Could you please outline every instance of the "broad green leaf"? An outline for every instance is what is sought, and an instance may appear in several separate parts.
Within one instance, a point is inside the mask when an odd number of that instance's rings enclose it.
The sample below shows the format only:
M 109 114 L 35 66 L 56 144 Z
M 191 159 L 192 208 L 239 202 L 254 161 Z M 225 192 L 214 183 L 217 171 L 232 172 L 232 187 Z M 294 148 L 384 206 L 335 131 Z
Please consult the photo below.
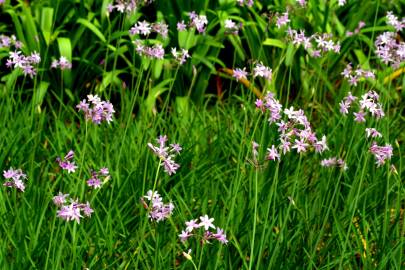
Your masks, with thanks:
M 93 32 L 103 43 L 106 43 L 106 39 L 102 33 L 94 24 L 87 20 L 83 18 L 80 18 L 76 21 L 79 23 L 83 25 Z
M 284 49 L 286 48 L 286 44 L 282 41 L 278 39 L 267 38 L 263 43 L 263 45 L 268 46 L 278 47 L 279 48 Z
M 54 8 L 44 7 L 41 10 L 41 20 L 40 24 L 41 30 L 45 40 L 46 44 L 49 46 L 50 41 L 51 39 L 53 22 L 53 18 Z

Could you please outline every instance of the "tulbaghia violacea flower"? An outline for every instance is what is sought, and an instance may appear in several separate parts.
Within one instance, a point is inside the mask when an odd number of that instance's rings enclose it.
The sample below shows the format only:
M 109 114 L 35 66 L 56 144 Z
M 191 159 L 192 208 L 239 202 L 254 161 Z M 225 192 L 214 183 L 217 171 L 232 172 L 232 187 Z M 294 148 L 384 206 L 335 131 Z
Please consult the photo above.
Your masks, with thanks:
M 54 196 L 53 199 L 54 204 L 59 207 L 63 205 L 67 202 L 67 198 L 69 197 L 69 194 L 64 194 L 61 192 L 59 192 L 58 195 Z
M 94 211 L 90 206 L 89 202 L 83 203 L 79 203 L 77 200 L 69 199 L 69 203 L 66 198 L 69 197 L 69 194 L 62 194 L 60 191 L 58 195 L 53 198 L 54 204 L 61 208 L 57 212 L 57 216 L 67 221 L 76 220 L 77 223 L 80 224 L 80 220 L 83 216 L 81 214 L 83 211 L 84 216 L 89 218 Z
M 56 158 L 56 160 L 61 168 L 64 170 L 67 170 L 68 173 L 71 173 L 76 171 L 77 167 L 74 161 L 72 161 L 74 157 L 74 151 L 72 150 L 70 150 L 66 155 L 63 160 L 59 157 Z
M 25 191 L 25 185 L 23 181 L 24 180 L 27 178 L 26 174 L 20 169 L 16 169 L 10 168 L 9 170 L 5 171 L 3 171 L 3 174 L 4 178 L 8 180 L 2 185 L 9 187 L 13 187 L 23 192 Z
M 233 21 L 230 19 L 226 19 L 224 22 L 225 33 L 228 34 L 232 34 L 237 35 L 240 28 L 241 24 L 237 24 Z
M 256 64 L 253 71 L 253 77 L 261 77 L 266 79 L 269 81 L 271 81 L 272 77 L 272 69 L 266 66 L 265 66 L 260 62 L 258 63 L 256 63 Z
M 179 164 L 178 164 L 173 160 L 177 154 L 179 154 L 182 149 L 179 144 L 170 144 L 170 146 L 166 146 L 167 138 L 166 134 L 165 136 L 161 136 L 160 135 L 158 139 L 157 138 L 158 146 L 156 146 L 150 143 L 147 144 L 149 148 L 153 151 L 155 155 L 159 157 L 166 173 L 170 175 L 174 174 L 180 166 Z
M 288 15 L 289 17 L 288 11 L 285 12 L 281 15 L 278 14 L 276 17 L 276 24 L 278 28 L 280 28 L 285 25 L 287 25 L 290 21 Z
M 135 50 L 140 56 L 144 56 L 153 59 L 163 59 L 165 54 L 165 52 L 163 46 L 160 44 L 156 44 L 152 46 L 147 46 L 140 40 L 136 40 L 132 42 L 135 44 Z
M 194 10 L 188 14 L 190 19 L 190 27 L 195 27 L 199 33 L 204 33 L 206 29 L 206 26 L 208 23 L 207 17 L 204 15 L 197 15 Z
M 228 242 L 225 234 L 223 229 L 217 227 L 213 224 L 214 218 L 210 218 L 207 214 L 203 216 L 201 216 L 199 220 L 197 219 L 191 220 L 186 222 L 186 229 L 182 231 L 179 235 L 180 240 L 183 242 L 187 241 L 190 237 L 194 236 L 198 236 L 202 238 L 203 243 L 207 242 L 212 239 L 216 239 L 223 244 L 227 244 Z M 194 231 L 201 229 L 199 228 L 204 228 L 203 232 L 197 233 Z M 209 228 L 216 229 L 216 233 L 211 232 Z
M 338 167 L 344 170 L 348 170 L 346 169 L 348 168 L 346 163 L 343 159 L 334 157 L 327 159 L 323 159 L 321 162 L 321 166 L 326 167 Z
M 39 54 L 35 52 L 28 56 L 24 56 L 21 51 L 17 51 L 13 52 L 9 52 L 9 58 L 7 59 L 6 66 L 10 68 L 12 67 L 16 69 L 20 69 L 23 71 L 24 75 L 29 75 L 32 79 L 37 73 L 37 71 L 35 66 L 40 63 L 41 59 Z
M 23 45 L 20 41 L 18 41 L 15 35 L 11 35 L 10 37 L 5 35 L 0 35 L 0 48 L 11 48 L 11 46 L 14 46 L 16 50 L 17 49 L 21 49 Z
M 163 203 L 163 200 L 159 193 L 156 191 L 149 190 L 146 195 L 141 198 L 141 202 L 142 201 L 149 212 L 148 215 L 151 220 L 158 222 L 168 218 L 172 215 L 174 208 L 174 206 L 172 202 L 170 202 L 166 204 Z M 145 202 L 143 198 L 144 198 L 149 202 L 147 203 Z
M 369 91 L 362 95 L 358 102 L 358 106 L 360 107 L 358 112 L 354 112 L 355 122 L 366 122 L 366 112 L 368 111 L 371 115 L 377 119 L 383 118 L 385 114 L 382 108 L 382 104 L 379 103 L 379 95 L 374 91 Z M 359 99 L 354 96 L 353 97 L 350 91 L 347 96 L 340 103 L 340 112 L 345 115 L 348 114 L 349 110 L 354 102 Z
M 296 1 L 301 7 L 305 7 L 306 3 L 306 0 L 296 0 Z
M 163 38 L 167 38 L 168 34 L 168 25 L 162 22 L 154 23 L 150 23 L 146 21 L 138 21 L 130 30 L 130 34 L 133 35 L 140 35 L 147 36 L 153 32 L 160 34 Z
M 110 179 L 109 171 L 108 168 L 102 168 L 98 171 L 100 172 L 94 171 L 92 171 L 91 174 L 92 175 L 90 179 L 86 182 L 89 187 L 98 188 L 100 188 L 102 184 L 103 183 L 104 183 Z
M 241 68 L 237 68 L 233 70 L 233 77 L 238 81 L 242 79 L 247 79 L 247 75 L 248 73 L 246 72 L 246 68 L 240 69 Z
M 51 65 L 51 68 L 60 68 L 62 70 L 70 69 L 72 68 L 72 64 L 71 63 L 66 57 L 62 56 L 59 59 L 59 60 L 54 59 Z
M 340 43 L 332 41 L 332 35 L 324 33 L 316 33 L 308 37 L 305 34 L 304 30 L 299 31 L 289 28 L 287 31 L 287 35 L 294 45 L 299 46 L 303 46 L 306 51 L 313 57 L 320 57 L 322 53 L 331 52 L 340 53 Z
M 368 78 L 375 79 L 375 75 L 372 71 L 366 70 L 360 69 L 362 68 L 358 68 L 355 70 L 353 70 L 351 64 L 349 63 L 341 74 L 342 74 L 344 78 L 348 81 L 350 85 L 356 86 L 359 79 L 364 78 L 364 79 Z
M 340 6 L 344 6 L 346 4 L 346 0 L 338 0 L 338 5 Z
M 374 43 L 376 48 L 375 52 L 377 56 L 384 64 L 391 65 L 395 68 L 399 67 L 399 66 L 405 59 L 405 42 L 401 41 L 397 41 L 395 33 L 391 32 L 385 32 L 377 36 L 375 43 Z
M 188 52 L 188 50 L 182 49 L 180 50 L 182 51 L 177 51 L 177 49 L 176 48 L 172 48 L 171 51 L 171 53 L 175 60 L 181 65 L 183 65 L 190 56 Z
M 241 6 L 246 5 L 246 6 L 251 7 L 253 6 L 254 2 L 253 0 L 236 0 L 237 3 L 239 3 L 237 4 Z
M 319 140 L 317 139 L 316 134 L 312 131 L 311 126 L 303 110 L 296 110 L 292 107 L 282 110 L 282 106 L 272 93 L 268 93 L 262 100 L 256 100 L 255 104 L 257 108 L 264 112 L 268 111 L 270 115 L 269 120 L 268 120 L 270 124 L 275 123 L 278 128 L 280 144 L 278 147 L 284 155 L 292 149 L 296 149 L 297 153 L 301 153 L 306 152 L 310 149 L 314 149 L 318 153 L 322 153 L 328 149 L 325 135 Z M 267 159 L 272 160 L 280 159 L 280 155 L 275 145 L 272 145 L 268 150 L 268 154 Z M 288 119 L 282 120 L 283 116 Z
M 371 137 L 374 138 L 378 137 L 382 137 L 382 134 L 379 132 L 374 128 L 367 128 L 365 129 L 367 137 Z
M 376 142 L 373 142 L 369 150 L 375 157 L 376 159 L 376 163 L 378 167 L 385 164 L 386 160 L 392 159 L 391 158 L 393 154 L 393 149 L 391 145 L 389 144 L 388 144 L 385 146 L 378 146 Z
M 111 2 L 107 7 L 108 14 L 109 14 L 115 10 L 116 10 L 121 13 L 125 13 L 123 12 L 129 13 L 127 14 L 133 13 L 142 6 L 145 5 L 149 4 L 153 2 L 153 0 L 115 0 L 113 4 Z
M 108 101 L 103 101 L 96 95 L 87 95 L 88 100 L 85 99 L 79 103 L 76 107 L 79 112 L 84 111 L 86 120 L 92 120 L 93 123 L 98 124 L 104 121 L 109 123 L 113 121 L 112 116 L 115 111 L 112 104 Z
M 387 23 L 395 28 L 397 32 L 403 31 L 402 30 L 405 26 L 405 18 L 402 18 L 400 21 L 397 16 L 394 15 L 392 11 L 388 11 L 386 16 L 387 22 Z

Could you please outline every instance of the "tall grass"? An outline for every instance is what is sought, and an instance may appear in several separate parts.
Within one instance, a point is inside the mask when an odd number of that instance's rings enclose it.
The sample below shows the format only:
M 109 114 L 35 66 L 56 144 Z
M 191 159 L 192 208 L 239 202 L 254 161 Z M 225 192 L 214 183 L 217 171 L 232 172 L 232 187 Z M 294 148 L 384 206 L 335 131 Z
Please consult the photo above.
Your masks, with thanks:
M 4 5 L 1 18 L 6 23 L 0 29 L 6 33 L 16 32 L 17 38 L 25 43 L 25 54 L 37 49 L 44 57 L 38 75 L 32 80 L 19 74 L 1 69 L 0 130 L 0 169 L 21 168 L 28 176 L 25 192 L 2 186 L 0 194 L 0 269 L 342 269 L 400 269 L 404 268 L 404 210 L 403 166 L 404 117 L 403 71 L 380 65 L 374 56 L 373 42 L 377 34 L 390 28 L 381 19 L 391 8 L 402 14 L 400 3 L 353 1 L 339 9 L 333 1 L 308 1 L 307 10 L 296 8 L 295 1 L 257 2 L 253 8 L 240 8 L 231 1 L 210 2 L 159 1 L 133 15 L 104 14 L 108 1 L 35 1 L 29 4 Z M 174 28 L 177 21 L 194 8 L 204 13 L 211 19 L 205 35 L 187 37 L 186 41 L 196 38 L 190 49 L 197 56 L 183 66 L 173 66 L 168 62 L 150 61 L 136 55 L 127 30 L 142 17 L 162 16 Z M 321 154 L 310 152 L 298 154 L 294 151 L 281 156 L 280 161 L 266 160 L 266 149 L 279 143 L 277 127 L 268 123 L 268 115 L 255 107 L 256 96 L 254 90 L 274 92 L 285 108 L 302 108 L 316 134 L 327 136 L 329 151 Z M 329 54 L 319 59 L 310 58 L 303 48 L 295 48 L 285 38 L 285 32 L 267 24 L 275 12 L 283 12 L 290 6 L 296 16 L 291 24 L 297 28 L 305 27 L 308 32 L 331 32 L 342 40 L 341 54 Z M 339 111 L 339 103 L 349 91 L 358 96 L 370 90 L 378 90 L 386 117 L 377 121 L 370 117 L 362 124 L 355 122 L 352 113 L 344 117 Z M 185 222 L 206 215 L 215 218 L 215 225 L 225 230 L 229 243 L 223 246 L 217 241 L 204 242 L 195 237 L 183 243 L 178 236 L 185 227 Z M 113 123 L 95 125 L 74 108 L 88 93 L 96 93 L 112 102 L 116 111 Z M 174 175 L 167 175 L 147 144 L 163 134 L 184 148 L 176 160 L 181 167 Z M 59 219 L 52 198 L 60 191 L 82 202 L 89 202 L 94 210 L 92 216 L 78 222 Z M 148 218 L 148 210 L 140 199 L 151 189 L 158 191 L 165 201 L 174 202 L 174 213 L 166 221 L 154 222 Z M 273 81 L 267 83 L 258 79 L 247 82 L 234 80 L 225 68 L 254 67 L 250 59 L 262 61 L 273 68 Z M 394 155 L 384 166 L 377 167 L 370 151 L 371 140 L 365 137 L 365 127 L 374 127 L 383 134 L 382 142 L 392 143 Z M 350 86 L 340 75 L 348 61 L 376 71 L 376 80 L 362 80 L 358 86 Z M 229 16 L 244 23 L 239 36 L 226 36 L 215 33 L 223 19 Z M 108 167 L 112 177 L 99 189 L 91 189 L 85 185 L 93 169 Z M 56 158 L 65 155 L 71 148 L 76 152 L 75 160 L 80 169 L 70 175 L 59 168 Z M 73 69 L 62 72 L 48 69 L 51 59 L 65 56 L 73 62 Z M 348 170 L 321 167 L 321 160 L 333 156 L 344 158 Z M 368 26 L 356 36 L 345 38 L 345 32 L 354 29 L 363 17 Z M 260 145 L 257 161 L 251 148 L 254 140 Z M 8 54 L 0 51 L 1 64 Z M 186 42 L 179 37 L 168 43 Z

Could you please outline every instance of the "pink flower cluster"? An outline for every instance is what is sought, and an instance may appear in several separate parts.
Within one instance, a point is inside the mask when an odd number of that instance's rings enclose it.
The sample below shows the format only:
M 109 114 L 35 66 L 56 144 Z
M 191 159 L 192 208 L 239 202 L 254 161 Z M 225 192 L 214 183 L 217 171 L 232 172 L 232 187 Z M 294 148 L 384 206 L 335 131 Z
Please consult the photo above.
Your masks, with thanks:
M 249 7 L 252 7 L 254 3 L 254 1 L 252 0 L 236 0 L 239 6 L 243 6 L 245 5 Z
M 379 146 L 378 147 L 377 142 L 374 141 L 371 146 L 369 150 L 375 157 L 377 166 L 379 167 L 384 164 L 385 164 L 386 160 L 392 159 L 391 158 L 393 154 L 393 149 L 391 145 L 389 144 L 388 144 L 385 146 Z
M 350 85 L 357 86 L 359 79 L 364 78 L 366 79 L 367 78 L 375 79 L 375 75 L 373 72 L 368 70 L 364 70 L 359 67 L 357 69 L 353 70 L 351 64 L 349 63 L 341 74 L 342 74 L 344 78 L 348 81 Z
M 24 192 L 25 188 L 25 184 L 24 184 L 23 180 L 27 178 L 26 173 L 25 175 L 21 169 L 16 169 L 10 168 L 9 170 L 5 171 L 3 171 L 3 175 L 5 179 L 9 179 L 9 181 L 6 181 L 2 186 L 13 187 L 20 190 L 20 191 Z
M 22 42 L 21 42 L 17 40 L 15 35 L 11 35 L 11 37 L 4 35 L 0 35 L 0 48 L 9 48 L 12 46 L 13 46 L 17 49 L 21 49 L 23 46 Z
M 265 66 L 260 62 L 256 62 L 251 75 L 255 78 L 257 77 L 261 77 L 267 79 L 265 80 L 271 81 L 272 77 L 272 69 L 266 66 Z M 242 79 L 247 79 L 248 73 L 245 67 L 243 69 L 237 68 L 233 70 L 233 77 L 238 81 Z
M 80 102 L 76 107 L 79 112 L 84 111 L 86 120 L 92 120 L 93 123 L 98 124 L 104 121 L 109 123 L 113 121 L 112 116 L 115 111 L 112 104 L 108 101 L 102 101 L 98 95 L 87 95 L 88 101 L 85 99 Z
M 61 56 L 59 60 L 56 60 L 56 59 L 52 61 L 51 68 L 60 68 L 61 70 L 70 69 L 72 68 L 72 64 L 71 63 L 66 57 L 62 56 Z
M 379 35 L 376 39 L 375 43 L 376 49 L 375 51 L 377 56 L 384 64 L 391 65 L 396 68 L 405 60 L 405 42 L 396 40 L 396 34 L 392 32 L 384 32 L 383 34 Z
M 101 168 L 98 172 L 96 171 L 92 171 L 91 174 L 92 175 L 90 179 L 88 180 L 87 181 L 87 185 L 90 187 L 96 188 L 100 188 L 102 183 L 108 180 L 110 177 L 108 168 Z M 103 180 L 101 179 L 102 177 L 103 179 Z
M 179 51 L 178 52 L 176 48 L 172 48 L 171 51 L 172 56 L 173 56 L 176 61 L 177 62 L 181 65 L 185 63 L 190 56 L 187 49 L 182 49 Z
M 348 168 L 346 162 L 342 159 L 334 157 L 327 159 L 323 159 L 321 162 L 321 166 L 326 167 L 338 167 L 344 170 L 348 170 L 346 169 Z
M 67 221 L 76 220 L 79 225 L 80 223 L 80 218 L 82 218 L 81 212 L 83 212 L 84 216 L 89 218 L 94 211 L 90 206 L 89 202 L 85 203 L 87 204 L 80 203 L 79 204 L 77 200 L 69 199 L 68 201 L 69 194 L 62 194 L 60 191 L 59 194 L 53 197 L 53 201 L 56 206 L 60 207 L 60 210 L 57 211 L 57 216 Z
M 149 190 L 146 195 L 141 198 L 141 202 L 143 203 L 145 208 L 149 210 L 148 214 L 150 219 L 157 222 L 161 221 L 168 218 L 172 215 L 174 208 L 174 206 L 172 202 L 165 204 L 164 205 L 163 200 L 159 193 L 155 191 Z M 150 203 L 146 203 L 143 198 L 144 198 Z
M 112 11 L 116 10 L 121 13 L 125 13 L 124 12 L 128 13 L 132 13 L 136 11 L 141 5 L 145 5 L 150 3 L 154 1 L 152 0 L 115 0 L 114 3 L 115 4 L 109 4 L 107 8 L 108 12 L 109 13 L 114 12 Z
M 199 33 L 204 33 L 206 29 L 206 26 L 208 23 L 207 17 L 204 15 L 197 15 L 195 11 L 191 11 L 188 15 L 189 16 L 189 20 L 188 25 L 183 21 L 177 23 L 177 30 L 180 31 L 184 31 L 188 28 L 186 27 L 192 28 L 196 28 Z
M 146 21 L 141 22 L 139 20 L 130 30 L 130 34 L 133 35 L 140 35 L 147 36 L 153 32 L 159 34 L 164 38 L 167 38 L 168 34 L 168 25 L 162 22 L 154 23 L 150 23 Z
M 24 75 L 29 75 L 32 79 L 37 73 L 37 71 L 35 65 L 39 64 L 41 60 L 41 58 L 39 54 L 35 52 L 28 56 L 24 56 L 21 51 L 16 51 L 14 52 L 10 52 L 9 54 L 9 58 L 7 59 L 6 66 L 9 68 L 13 67 L 14 69 L 19 68 L 23 71 Z
M 365 117 L 367 111 L 371 113 L 371 115 L 377 119 L 381 118 L 385 115 L 383 111 L 382 106 L 379 102 L 379 95 L 374 91 L 369 91 L 363 95 L 359 101 L 359 105 L 360 109 L 358 112 L 353 113 L 355 117 L 355 121 L 360 123 L 366 121 Z M 347 96 L 340 103 L 340 112 L 344 115 L 348 114 L 350 108 L 353 102 L 357 100 L 358 98 L 354 96 L 353 97 L 350 91 Z
M 162 136 L 158 136 L 160 137 L 157 139 L 158 145 L 159 146 L 156 146 L 150 143 L 147 144 L 150 149 L 152 150 L 155 155 L 159 157 L 159 158 L 163 164 L 165 172 L 169 174 L 170 175 L 175 174 L 180 165 L 178 164 L 173 160 L 177 154 L 179 154 L 182 149 L 180 145 L 176 144 L 170 144 L 170 146 L 166 146 L 166 143 L 168 139 L 166 135 Z
M 147 46 L 143 41 L 139 40 L 136 40 L 132 42 L 135 44 L 135 49 L 137 53 L 141 56 L 143 56 L 154 59 L 163 59 L 165 54 L 165 50 L 163 48 L 161 44 L 156 44 L 152 46 Z
M 72 161 L 74 157 L 74 151 L 72 150 L 70 150 L 66 155 L 63 160 L 59 157 L 56 158 L 56 160 L 59 164 L 59 165 L 63 170 L 67 170 L 68 173 L 71 173 L 76 171 L 77 167 L 74 161 Z
M 216 239 L 217 240 L 223 244 L 227 244 L 228 242 L 227 237 L 226 239 L 226 234 L 224 234 L 224 230 L 218 227 L 217 227 L 213 224 L 214 218 L 209 218 L 208 215 L 203 215 L 205 216 L 201 216 L 199 220 L 198 219 L 192 220 L 185 222 L 186 226 L 186 229 L 182 231 L 180 235 L 179 236 L 181 241 L 184 242 L 193 236 L 198 236 L 198 234 L 193 234 L 194 229 L 204 228 L 204 231 L 202 237 L 202 242 L 205 243 L 212 239 Z M 217 229 L 215 233 L 210 231 L 210 228 L 215 229 Z
M 394 15 L 392 11 L 388 12 L 387 11 L 386 20 L 387 18 L 387 23 L 395 28 L 396 31 L 398 32 L 402 31 L 403 28 L 405 28 L 405 17 L 403 17 L 400 21 L 397 16 Z
M 233 21 L 230 19 L 226 19 L 224 22 L 225 34 L 228 34 L 237 35 L 242 24 L 242 23 L 237 24 Z
M 376 141 L 373 141 L 371 146 L 370 146 L 369 150 L 375 157 L 377 166 L 379 167 L 384 164 L 385 164 L 386 160 L 392 159 L 391 158 L 393 154 L 393 149 L 392 147 L 389 143 L 385 146 L 378 146 Z M 372 139 L 381 138 L 382 134 L 374 128 L 367 128 L 365 129 L 367 138 L 374 138 Z
M 277 14 L 276 17 L 276 24 L 277 28 L 282 28 L 280 27 L 287 25 L 290 21 L 289 19 L 289 15 L 288 11 L 287 11 L 282 14 L 283 15 Z
M 291 39 L 293 44 L 297 46 L 303 46 L 305 50 L 307 50 L 312 57 L 320 57 L 322 53 L 332 52 L 339 53 L 340 51 L 340 42 L 334 42 L 332 39 L 333 35 L 324 33 L 322 34 L 316 33 L 308 37 L 305 36 L 304 30 L 297 31 L 293 29 L 289 28 L 287 32 L 288 37 Z
M 325 134 L 319 141 L 317 138 L 315 132 L 313 132 L 310 124 L 307 118 L 304 114 L 304 111 L 300 109 L 295 111 L 293 107 L 282 110 L 282 106 L 274 96 L 272 93 L 268 93 L 263 100 L 259 99 L 256 100 L 256 107 L 260 109 L 262 112 L 269 111 L 270 115 L 269 120 L 270 124 L 274 123 L 278 126 L 280 145 L 277 147 L 273 145 L 268 150 L 267 160 L 280 160 L 279 148 L 284 155 L 292 149 L 296 149 L 297 153 L 306 152 L 311 148 L 315 150 L 315 152 L 321 153 L 329 149 L 328 148 Z M 283 113 L 287 117 L 286 121 L 282 120 Z

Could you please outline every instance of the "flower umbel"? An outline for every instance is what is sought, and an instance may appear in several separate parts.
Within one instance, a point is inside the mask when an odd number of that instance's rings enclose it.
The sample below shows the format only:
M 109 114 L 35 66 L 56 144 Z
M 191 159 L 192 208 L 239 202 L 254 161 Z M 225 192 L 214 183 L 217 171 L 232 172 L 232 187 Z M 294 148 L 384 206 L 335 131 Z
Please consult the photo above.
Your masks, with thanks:
M 10 168 L 9 170 L 5 171 L 3 171 L 3 175 L 5 179 L 9 179 L 2 185 L 9 187 L 13 187 L 20 190 L 20 191 L 24 192 L 25 188 L 25 184 L 24 184 L 23 180 L 27 178 L 26 173 L 25 175 L 21 169 L 16 169 Z
M 156 146 L 151 143 L 147 144 L 149 148 L 153 151 L 155 155 L 159 157 L 164 167 L 165 172 L 169 174 L 170 175 L 175 174 L 180 165 L 178 164 L 173 160 L 177 154 L 179 154 L 182 149 L 180 145 L 176 144 L 171 144 L 168 146 L 166 146 L 167 138 L 166 134 L 165 136 L 161 136 L 160 135 L 158 139 L 157 138 L 158 146 Z

